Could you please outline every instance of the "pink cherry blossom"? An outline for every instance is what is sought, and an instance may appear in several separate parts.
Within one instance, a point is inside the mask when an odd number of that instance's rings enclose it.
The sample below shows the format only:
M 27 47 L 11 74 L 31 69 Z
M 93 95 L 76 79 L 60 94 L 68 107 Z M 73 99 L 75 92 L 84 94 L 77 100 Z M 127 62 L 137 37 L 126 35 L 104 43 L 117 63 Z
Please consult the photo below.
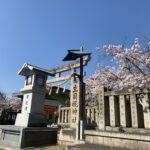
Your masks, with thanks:
M 130 48 L 126 48 L 122 45 L 107 45 L 103 46 L 103 49 L 96 47 L 101 50 L 97 52 L 99 56 L 100 55 L 105 52 L 106 55 L 113 60 L 114 65 L 107 65 L 109 66 L 104 65 L 96 70 L 96 72 L 85 80 L 86 86 L 86 102 L 89 103 L 93 103 L 93 102 L 96 97 L 98 92 L 99 86 L 103 86 L 107 88 L 107 90 L 120 91 L 133 91 L 138 89 L 141 90 L 146 89 L 150 89 L 150 43 L 149 41 L 145 47 L 144 47 L 140 44 L 138 39 L 136 38 Z

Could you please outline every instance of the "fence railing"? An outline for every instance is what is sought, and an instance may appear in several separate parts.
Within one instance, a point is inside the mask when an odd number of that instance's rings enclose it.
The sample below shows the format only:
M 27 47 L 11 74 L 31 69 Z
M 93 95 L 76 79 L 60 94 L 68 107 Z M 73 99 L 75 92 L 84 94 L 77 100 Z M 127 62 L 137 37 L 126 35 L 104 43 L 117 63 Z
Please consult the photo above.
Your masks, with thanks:
M 114 127 L 127 128 L 127 127 L 134 128 L 145 128 L 150 129 L 150 110 L 149 91 L 145 90 L 141 91 L 127 92 L 104 91 L 104 89 L 102 86 L 99 91 L 98 101 L 99 105 L 99 121 L 98 125 L 100 129 L 105 130 L 106 128 L 106 126 Z
M 150 92 L 148 91 L 124 92 L 104 91 L 104 87 L 101 87 L 99 91 L 99 95 L 97 99 L 98 103 L 98 105 L 94 107 L 86 107 L 85 109 L 85 113 L 87 126 L 97 126 L 99 129 L 104 130 L 108 127 L 131 128 L 143 128 L 150 129 Z M 61 107 L 59 108 L 59 112 L 58 123 L 61 124 L 69 124 L 71 120 L 71 111 L 70 107 Z M 140 95 L 144 96 L 140 99 L 139 97 Z
M 59 111 L 58 124 L 65 125 L 66 123 L 66 125 L 70 123 L 71 119 L 71 111 L 70 107 L 65 107 L 59 106 Z
M 71 121 L 71 108 L 69 107 L 65 107 L 59 106 L 59 113 L 58 120 L 58 124 L 63 125 L 69 125 Z M 87 125 L 93 127 L 91 126 L 96 126 L 96 125 L 98 121 L 98 114 L 97 107 L 91 107 L 93 108 L 88 107 L 87 106 L 85 110 L 86 116 L 86 123 Z
M 98 118 L 98 111 L 97 107 L 86 107 L 85 109 L 86 123 L 88 125 L 93 125 L 97 124 Z

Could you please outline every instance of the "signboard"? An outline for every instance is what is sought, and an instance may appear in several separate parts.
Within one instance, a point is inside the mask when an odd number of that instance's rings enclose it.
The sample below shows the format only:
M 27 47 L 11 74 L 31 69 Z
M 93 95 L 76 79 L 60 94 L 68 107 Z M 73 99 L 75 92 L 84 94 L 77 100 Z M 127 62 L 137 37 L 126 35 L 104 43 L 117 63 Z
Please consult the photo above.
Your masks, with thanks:
M 77 82 L 73 82 L 71 89 L 71 127 L 74 128 L 76 127 L 76 124 L 79 119 L 79 106 L 80 108 L 79 99 L 79 83 Z

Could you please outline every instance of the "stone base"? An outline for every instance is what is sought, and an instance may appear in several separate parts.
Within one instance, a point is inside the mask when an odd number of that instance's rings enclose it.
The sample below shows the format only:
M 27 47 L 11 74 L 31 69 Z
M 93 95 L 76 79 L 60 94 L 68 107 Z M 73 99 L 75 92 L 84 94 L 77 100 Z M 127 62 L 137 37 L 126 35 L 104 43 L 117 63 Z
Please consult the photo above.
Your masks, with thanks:
M 72 128 L 67 128 L 65 129 L 61 129 L 58 135 L 58 144 L 63 145 L 72 145 L 85 144 L 85 141 L 83 140 L 77 140 L 76 137 L 76 129 Z
M 106 126 L 105 130 L 107 131 L 114 132 L 122 132 L 126 133 L 139 134 L 149 134 L 150 136 L 150 129 L 138 128 L 133 128 L 129 127 L 131 128 L 127 127 L 128 128 L 123 127 L 119 128 L 121 127 L 114 127 Z
M 76 139 L 76 130 L 74 129 L 69 128 L 67 129 L 61 129 L 58 135 L 58 143 L 62 145 L 74 145 L 74 143 Z
M 44 115 L 42 114 L 30 114 L 32 113 L 28 114 L 21 113 L 17 114 L 16 123 L 15 121 L 15 126 L 30 127 L 46 127 L 47 123 L 47 121 Z
M 132 133 L 124 133 L 108 131 L 99 131 L 89 130 L 85 130 L 85 139 L 86 143 L 93 144 L 97 144 L 105 146 L 114 147 L 122 148 L 127 149 L 145 150 L 146 150 L 150 149 L 150 134 L 148 133 L 144 134 Z
M 57 144 L 57 133 L 58 129 L 54 128 L 38 127 L 30 127 L 26 128 L 13 126 L 4 125 L 0 125 L 0 133 L 1 131 L 0 138 L 0 145 L 8 146 L 13 147 L 20 148 L 31 147 L 36 146 L 53 145 Z

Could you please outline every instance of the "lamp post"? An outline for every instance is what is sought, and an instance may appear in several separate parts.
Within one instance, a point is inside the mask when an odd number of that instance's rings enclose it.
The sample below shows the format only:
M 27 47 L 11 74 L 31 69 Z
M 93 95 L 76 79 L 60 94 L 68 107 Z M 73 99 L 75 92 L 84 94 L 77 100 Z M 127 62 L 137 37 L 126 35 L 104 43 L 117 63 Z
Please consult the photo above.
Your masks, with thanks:
M 80 95 L 79 99 L 81 106 L 80 104 L 80 109 L 79 120 L 82 120 L 84 125 L 85 115 L 85 97 L 84 99 L 85 95 L 84 85 L 83 78 L 83 58 L 84 56 L 88 56 L 92 54 L 90 53 L 83 52 L 83 47 L 81 47 L 80 50 L 68 50 L 68 54 L 64 57 L 63 61 L 71 61 L 75 60 L 79 58 L 80 60 L 80 73 L 79 77 L 80 83 Z

